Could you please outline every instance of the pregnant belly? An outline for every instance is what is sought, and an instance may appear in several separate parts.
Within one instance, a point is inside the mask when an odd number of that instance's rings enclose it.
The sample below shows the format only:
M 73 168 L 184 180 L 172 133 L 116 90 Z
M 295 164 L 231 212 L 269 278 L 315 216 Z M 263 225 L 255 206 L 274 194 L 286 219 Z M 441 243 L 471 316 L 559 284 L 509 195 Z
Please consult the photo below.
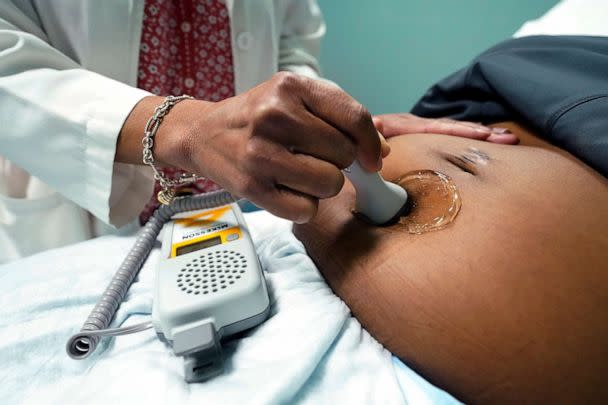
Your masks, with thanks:
M 358 319 L 384 345 L 437 384 L 467 400 L 515 399 L 523 393 L 548 395 L 550 386 L 567 374 L 546 370 L 568 370 L 568 378 L 582 385 L 597 381 L 600 368 L 605 373 L 608 335 L 608 292 L 604 287 L 608 279 L 607 264 L 608 236 L 602 230 L 608 226 L 608 188 L 606 181 L 570 156 L 563 153 L 536 147 L 497 145 L 438 135 L 409 135 L 391 139 L 392 152 L 384 162 L 383 177 L 394 180 L 413 170 L 434 170 L 449 177 L 459 191 L 462 207 L 453 222 L 439 230 L 418 234 L 406 232 L 398 225 L 386 228 L 373 227 L 353 216 L 354 190 L 348 183 L 337 197 L 321 202 L 316 220 L 293 229 L 333 289 L 349 306 Z

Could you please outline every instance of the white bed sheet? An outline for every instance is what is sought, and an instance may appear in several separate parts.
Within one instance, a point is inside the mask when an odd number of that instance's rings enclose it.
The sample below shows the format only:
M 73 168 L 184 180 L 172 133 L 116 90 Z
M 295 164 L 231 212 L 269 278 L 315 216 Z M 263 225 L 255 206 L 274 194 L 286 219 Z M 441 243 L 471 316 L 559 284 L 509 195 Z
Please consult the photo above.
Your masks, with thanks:
M 577 35 L 600 36 L 608 36 L 608 1 L 604 0 L 562 0 L 538 19 L 527 21 L 514 35 L 514 37 L 521 37 L 533 35 Z
M 133 335 L 104 340 L 89 359 L 78 361 L 68 358 L 64 350 L 67 338 L 78 330 L 134 241 L 133 237 L 105 237 L 35 255 L 0 267 L 0 404 L 25 403 L 141 403 L 152 404 L 175 403 L 248 403 L 361 403 L 402 404 L 404 400 L 392 363 L 392 355 L 370 336 L 350 314 L 344 303 L 334 295 L 289 229 L 290 224 L 264 212 L 247 215 L 267 278 L 271 297 L 271 318 L 241 338 L 225 345 L 226 369 L 223 375 L 202 384 L 186 384 L 183 379 L 182 361 L 157 339 L 153 329 Z M 112 326 L 138 323 L 150 318 L 154 269 L 158 253 L 156 248 L 129 292 Z

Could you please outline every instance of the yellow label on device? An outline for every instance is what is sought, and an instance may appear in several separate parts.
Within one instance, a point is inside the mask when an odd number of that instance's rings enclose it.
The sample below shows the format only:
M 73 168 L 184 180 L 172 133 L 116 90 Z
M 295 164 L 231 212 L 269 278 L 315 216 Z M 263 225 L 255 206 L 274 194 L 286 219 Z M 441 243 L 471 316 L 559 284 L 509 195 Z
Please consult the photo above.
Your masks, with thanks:
M 173 229 L 171 255 L 170 257 L 174 257 L 213 246 L 225 243 L 243 238 L 236 216 L 230 206 L 225 206 L 216 209 L 199 212 L 174 219 L 175 223 Z

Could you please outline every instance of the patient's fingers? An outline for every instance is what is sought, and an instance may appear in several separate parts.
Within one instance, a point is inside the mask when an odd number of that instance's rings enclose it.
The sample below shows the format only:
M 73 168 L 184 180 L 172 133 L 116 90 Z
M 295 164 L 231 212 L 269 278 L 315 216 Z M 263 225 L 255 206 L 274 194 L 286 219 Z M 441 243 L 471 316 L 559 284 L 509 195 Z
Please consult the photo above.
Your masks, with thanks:
M 446 118 L 434 119 L 418 117 L 412 114 L 406 113 L 401 114 L 386 114 L 373 117 L 374 124 L 378 130 L 387 138 L 400 135 L 419 133 L 431 133 L 449 135 L 478 140 L 483 140 L 494 143 L 507 144 L 517 144 L 520 140 L 506 128 L 490 128 L 481 124 L 472 122 L 455 120 Z
M 519 139 L 515 134 L 508 132 L 510 133 L 493 133 L 489 136 L 485 140 L 492 143 L 500 144 L 515 145 L 519 143 Z
M 423 118 L 407 113 L 401 114 L 385 114 L 374 117 L 374 122 L 377 128 L 382 128 L 383 135 L 388 138 L 394 136 L 415 133 L 433 133 L 458 136 L 482 140 L 487 138 L 493 131 L 488 127 L 470 122 L 462 122 L 444 118 L 436 119 Z

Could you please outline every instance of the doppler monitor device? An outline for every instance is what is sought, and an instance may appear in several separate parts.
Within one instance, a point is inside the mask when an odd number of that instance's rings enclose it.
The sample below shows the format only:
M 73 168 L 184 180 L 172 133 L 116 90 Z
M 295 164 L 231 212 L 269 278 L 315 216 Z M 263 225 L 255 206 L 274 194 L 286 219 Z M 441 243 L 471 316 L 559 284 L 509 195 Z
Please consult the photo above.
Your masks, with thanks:
M 222 372 L 221 339 L 257 325 L 266 319 L 269 311 L 269 298 L 261 266 L 242 214 L 238 205 L 233 203 L 215 208 L 188 212 L 176 215 L 164 225 L 162 241 L 161 256 L 156 269 L 156 281 L 152 315 L 152 322 L 160 338 L 171 344 L 175 355 L 184 356 L 185 377 L 188 382 L 201 381 Z

